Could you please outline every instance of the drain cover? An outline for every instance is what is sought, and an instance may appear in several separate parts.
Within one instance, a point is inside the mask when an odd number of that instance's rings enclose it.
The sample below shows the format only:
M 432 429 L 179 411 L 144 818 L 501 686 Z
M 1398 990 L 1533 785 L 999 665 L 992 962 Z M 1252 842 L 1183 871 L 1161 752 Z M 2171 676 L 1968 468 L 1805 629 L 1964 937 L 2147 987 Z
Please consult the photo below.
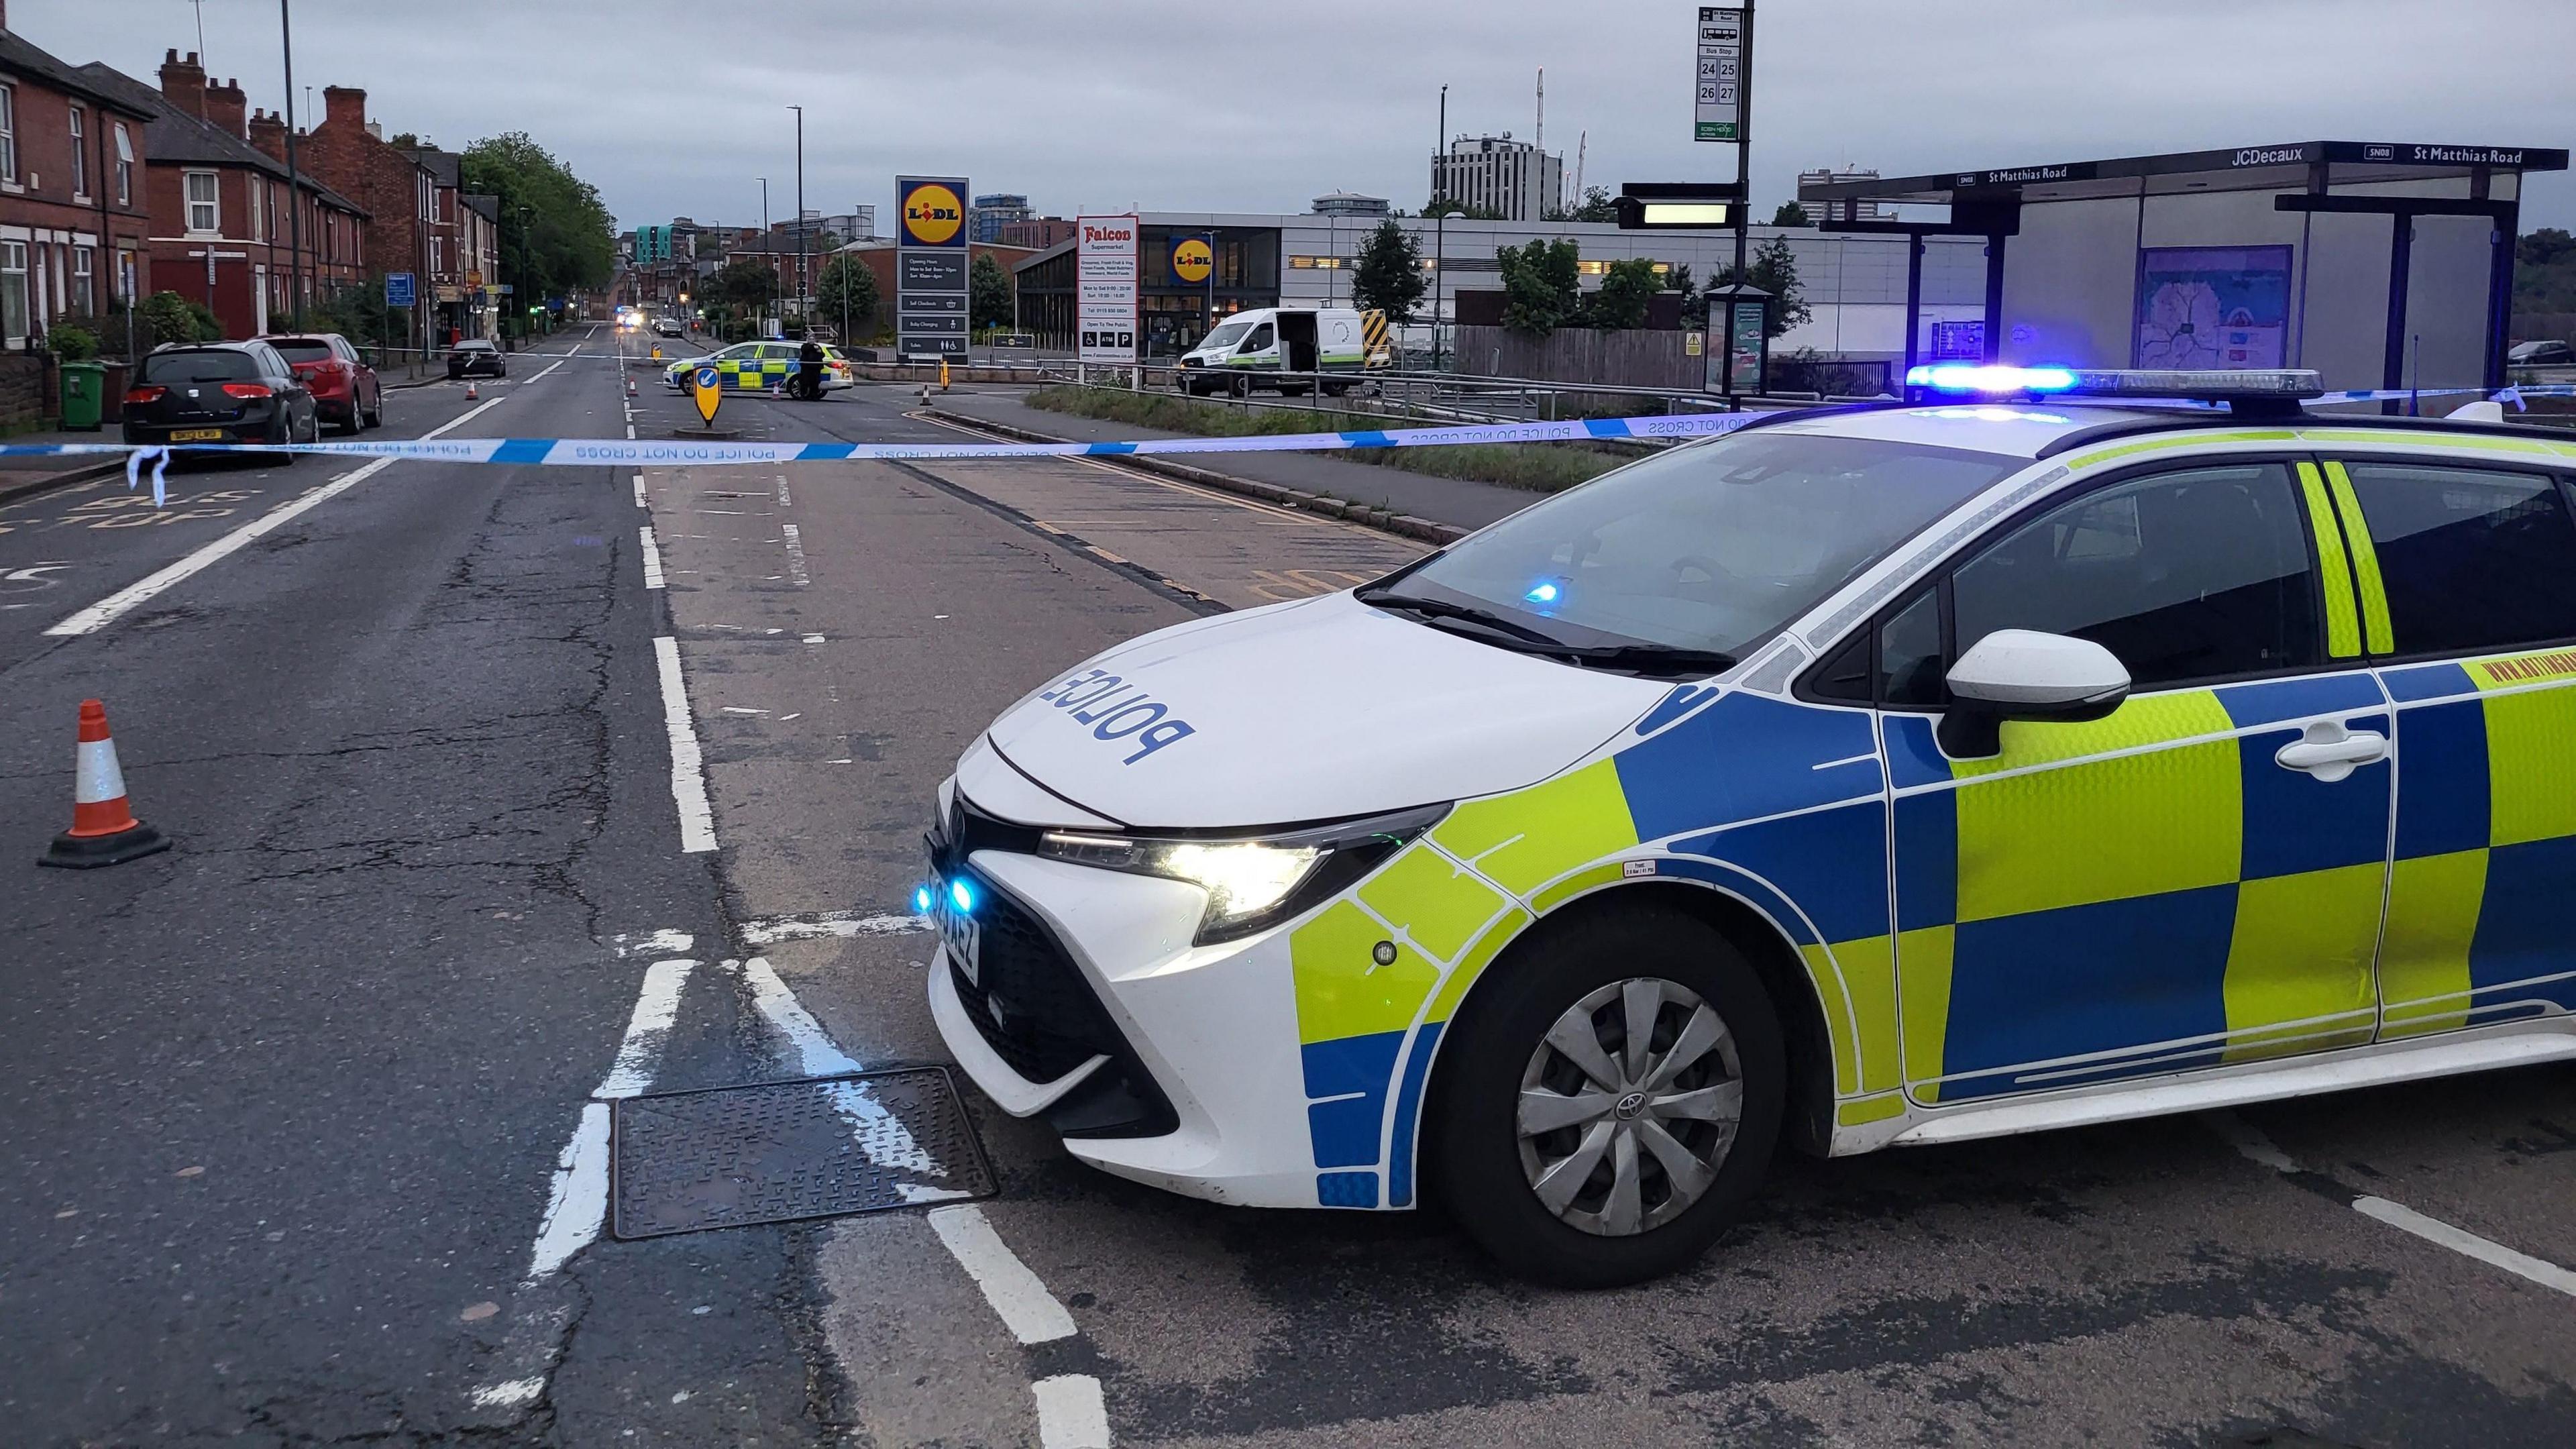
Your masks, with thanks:
M 825 1078 L 629 1097 L 613 1102 L 612 1233 L 618 1240 L 834 1216 L 994 1195 L 995 1180 L 945 1067 L 922 1067 Z

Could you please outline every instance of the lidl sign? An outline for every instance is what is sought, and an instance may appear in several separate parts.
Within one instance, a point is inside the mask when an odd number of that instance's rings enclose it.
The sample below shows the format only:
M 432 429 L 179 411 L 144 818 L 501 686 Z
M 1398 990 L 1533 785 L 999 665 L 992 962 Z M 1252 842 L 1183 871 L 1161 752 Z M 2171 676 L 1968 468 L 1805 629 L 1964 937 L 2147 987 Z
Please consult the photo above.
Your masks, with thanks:
M 1185 283 L 1196 284 L 1205 283 L 1213 271 L 1213 250 L 1205 237 L 1191 236 L 1178 239 L 1173 246 L 1171 257 L 1171 268 L 1177 278 Z
M 959 246 L 964 242 L 965 206 L 957 190 L 940 181 L 909 179 L 901 199 L 900 214 L 907 244 L 919 246 Z

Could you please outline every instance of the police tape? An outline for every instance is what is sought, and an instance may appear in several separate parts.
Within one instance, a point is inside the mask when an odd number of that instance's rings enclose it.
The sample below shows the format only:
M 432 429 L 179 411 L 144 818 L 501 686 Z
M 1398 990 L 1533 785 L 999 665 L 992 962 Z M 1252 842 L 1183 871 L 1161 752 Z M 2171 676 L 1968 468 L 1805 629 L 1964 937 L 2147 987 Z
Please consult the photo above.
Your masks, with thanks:
M 1105 457 L 1432 447 L 1487 443 L 1686 440 L 1729 433 L 1769 414 L 1714 413 L 1702 414 L 1212 438 L 1189 437 L 1118 442 L 827 443 L 525 438 L 370 440 L 287 444 L 187 443 L 154 444 L 100 443 L 0 444 L 0 457 L 124 456 L 129 490 L 138 486 L 148 465 L 156 508 L 166 502 L 165 471 L 175 453 L 284 453 L 509 466 L 732 466 L 804 462 L 941 461 L 1047 457 Z
M 213 442 L 0 444 L 0 457 L 124 456 L 130 489 L 149 465 L 156 507 L 166 500 L 164 477 L 170 457 L 182 453 L 284 453 L 509 466 L 732 466 L 805 462 L 946 461 L 1055 457 L 1134 457 L 1276 452 L 1316 452 L 1550 442 L 1681 441 L 1720 436 L 1777 414 L 1740 412 L 1480 424 L 1229 437 L 1179 437 L 1131 441 L 906 443 L 764 442 L 701 440 L 499 438 L 381 439 L 286 444 Z M 2481 388 L 2339 391 L 2309 402 L 2345 403 L 2484 393 Z M 2526 398 L 2576 396 L 2576 385 L 2534 385 L 2497 391 L 2490 398 L 2522 407 Z M 1954 399 L 1943 405 L 1974 405 L 1969 399 Z

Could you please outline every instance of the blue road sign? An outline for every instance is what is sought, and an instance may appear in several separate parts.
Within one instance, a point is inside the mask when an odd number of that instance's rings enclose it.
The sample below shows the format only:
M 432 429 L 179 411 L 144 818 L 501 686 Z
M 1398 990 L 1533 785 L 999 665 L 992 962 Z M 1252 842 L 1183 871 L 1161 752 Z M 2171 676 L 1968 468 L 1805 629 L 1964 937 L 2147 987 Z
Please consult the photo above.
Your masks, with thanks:
M 720 386 L 720 376 L 717 369 L 708 365 L 697 370 L 695 381 L 698 388 L 711 389 Z
M 403 272 L 388 274 L 385 280 L 386 304 L 389 309 L 408 309 L 416 305 L 415 274 Z

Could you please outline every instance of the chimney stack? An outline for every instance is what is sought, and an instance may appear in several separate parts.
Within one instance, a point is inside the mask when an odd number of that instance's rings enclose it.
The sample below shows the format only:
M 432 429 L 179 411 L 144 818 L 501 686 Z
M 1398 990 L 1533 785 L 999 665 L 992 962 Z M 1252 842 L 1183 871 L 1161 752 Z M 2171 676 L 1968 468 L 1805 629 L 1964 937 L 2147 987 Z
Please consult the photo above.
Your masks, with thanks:
M 206 92 L 205 75 L 196 52 L 189 52 L 183 60 L 175 49 L 168 49 L 159 71 L 159 88 L 165 100 L 177 111 L 203 119 L 206 112 Z
M 324 90 L 325 116 L 321 124 L 335 129 L 366 130 L 366 90 L 328 85 Z
M 205 120 L 235 138 L 246 137 L 247 96 L 235 79 L 227 79 L 222 86 L 208 86 L 205 91 Z
M 285 127 L 281 115 L 258 109 L 251 116 L 247 125 L 248 139 L 255 148 L 281 162 L 285 159 Z

